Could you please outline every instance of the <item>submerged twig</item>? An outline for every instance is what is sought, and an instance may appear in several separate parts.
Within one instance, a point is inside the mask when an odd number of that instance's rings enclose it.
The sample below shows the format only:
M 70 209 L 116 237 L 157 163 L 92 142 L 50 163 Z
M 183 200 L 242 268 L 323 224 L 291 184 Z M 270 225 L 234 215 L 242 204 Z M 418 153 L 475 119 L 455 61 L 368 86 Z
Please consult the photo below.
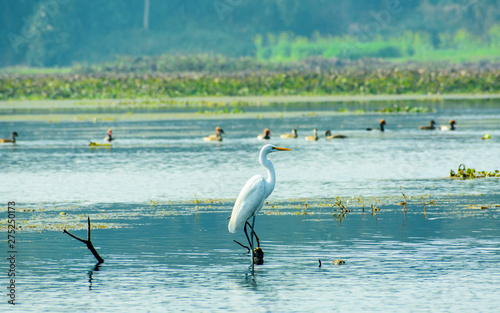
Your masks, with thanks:
M 70 233 L 64 229 L 63 232 L 76 239 L 86 244 L 87 248 L 90 250 L 97 260 L 99 264 L 104 262 L 104 260 L 103 260 L 95 249 L 91 241 L 91 228 L 90 219 L 88 216 L 88 225 L 87 238 L 86 240 L 78 237 Z
M 404 205 L 403 210 L 405 213 L 406 215 L 407 207 L 407 199 L 406 195 L 402 192 L 401 192 L 404 198 L 404 202 L 398 203 L 398 205 L 403 205 L 403 207 Z

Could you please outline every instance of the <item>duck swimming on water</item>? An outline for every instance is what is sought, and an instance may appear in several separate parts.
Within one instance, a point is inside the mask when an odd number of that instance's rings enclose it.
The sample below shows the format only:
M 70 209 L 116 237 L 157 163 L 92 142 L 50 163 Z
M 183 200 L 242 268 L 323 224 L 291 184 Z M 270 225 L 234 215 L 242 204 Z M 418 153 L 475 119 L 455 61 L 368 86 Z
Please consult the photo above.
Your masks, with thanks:
M 267 128 L 266 128 L 263 133 L 263 134 L 258 135 L 257 138 L 260 140 L 270 140 L 271 138 L 271 133 L 269 129 Z
M 419 129 L 422 130 L 434 130 L 436 129 L 435 124 L 437 123 L 433 120 L 431 120 L 429 126 L 420 126 Z
M 328 129 L 325 133 L 325 138 L 326 140 L 337 139 L 343 139 L 348 137 L 344 135 L 336 134 L 332 135 L 331 131 L 329 130 Z
M 16 132 L 12 132 L 11 135 L 10 139 L 6 138 L 7 139 L 0 139 L 0 143 L 16 143 L 16 138 L 14 138 L 18 136 L 18 133 Z
M 223 129 L 221 129 L 218 125 L 215 130 L 215 134 L 213 134 L 207 137 L 204 137 L 204 141 L 221 141 L 223 140 L 221 134 L 225 133 L 224 132 Z
M 110 142 L 116 138 L 114 138 L 112 136 L 112 130 L 110 129 L 107 130 L 107 135 L 103 140 L 106 142 L 112 143 Z
M 317 128 L 313 129 L 313 133 L 315 133 L 311 136 L 306 136 L 306 140 L 311 141 L 317 141 L 319 138 L 317 134 L 317 129 L 315 129 Z
M 379 122 L 380 130 L 382 132 L 384 132 L 384 127 L 386 124 L 385 119 L 381 119 Z M 368 128 L 365 130 L 369 131 L 376 130 L 376 127 L 375 129 L 373 128 Z
M 294 139 L 298 137 L 297 131 L 296 129 L 292 129 L 291 133 L 286 134 L 282 134 L 280 137 L 283 139 L 287 139 L 291 138 Z
M 92 141 L 89 143 L 89 147 L 102 147 L 100 146 L 107 147 L 111 147 L 111 141 L 115 140 L 117 138 L 113 138 L 111 129 L 108 129 L 107 132 L 107 136 L 102 140 L 106 142 L 103 144 L 96 142 L 92 142 Z
M 455 126 L 456 122 L 455 120 L 450 120 L 449 123 L 450 126 L 440 126 L 440 130 L 443 131 L 453 131 L 455 130 Z

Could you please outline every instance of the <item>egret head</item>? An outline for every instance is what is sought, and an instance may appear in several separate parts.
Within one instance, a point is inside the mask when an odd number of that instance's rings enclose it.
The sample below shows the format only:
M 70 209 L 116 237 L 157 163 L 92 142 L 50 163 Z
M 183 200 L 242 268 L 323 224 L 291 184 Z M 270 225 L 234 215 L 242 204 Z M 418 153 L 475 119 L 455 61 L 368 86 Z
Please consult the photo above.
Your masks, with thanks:
M 291 149 L 279 147 L 275 146 L 271 144 L 266 144 L 268 145 L 263 146 L 262 150 L 261 148 L 261 153 L 267 154 L 269 153 L 281 151 L 291 151 Z

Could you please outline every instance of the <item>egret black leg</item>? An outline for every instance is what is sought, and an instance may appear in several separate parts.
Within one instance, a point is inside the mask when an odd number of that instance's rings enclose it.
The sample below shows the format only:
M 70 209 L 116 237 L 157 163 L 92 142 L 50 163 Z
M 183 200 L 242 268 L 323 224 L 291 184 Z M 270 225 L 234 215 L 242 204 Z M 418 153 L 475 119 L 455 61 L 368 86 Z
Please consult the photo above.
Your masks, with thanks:
M 251 264 L 250 268 L 252 276 L 254 273 L 254 256 L 253 239 L 253 228 L 250 237 L 248 236 L 247 229 L 247 224 L 250 225 L 247 223 L 245 223 L 244 230 L 246 236 L 250 246 L 251 260 Z M 251 237 L 252 239 L 252 240 L 250 239 Z
M 247 222 L 246 223 L 251 229 L 252 230 L 252 234 L 255 235 L 255 238 L 257 242 L 257 247 L 260 247 L 260 242 L 258 237 L 252 226 Z
M 250 251 L 250 248 L 249 247 L 244 245 L 241 243 L 235 240 L 233 240 L 234 242 L 238 244 L 244 248 L 245 248 L 249 251 L 247 253 L 251 252 Z

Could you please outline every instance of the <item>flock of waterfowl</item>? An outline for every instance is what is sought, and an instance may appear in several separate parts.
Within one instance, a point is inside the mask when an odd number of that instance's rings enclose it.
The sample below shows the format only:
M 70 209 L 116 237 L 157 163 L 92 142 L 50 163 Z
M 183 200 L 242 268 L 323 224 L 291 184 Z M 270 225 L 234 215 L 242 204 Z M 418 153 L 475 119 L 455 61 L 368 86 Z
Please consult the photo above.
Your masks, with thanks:
M 449 126 L 436 126 L 436 122 L 432 119 L 429 124 L 430 125 L 417 127 L 421 130 L 431 130 L 452 131 L 456 130 L 455 125 L 457 124 L 455 120 L 449 120 Z M 115 139 L 112 134 L 112 130 L 108 128 L 106 137 L 103 139 L 104 143 L 100 143 L 91 141 L 89 144 L 90 147 L 107 146 L 111 146 L 111 142 Z M 223 139 L 222 135 L 224 131 L 221 127 L 217 126 L 215 130 L 216 133 L 203 138 L 206 142 L 215 141 L 222 141 Z M 326 130 L 324 136 L 325 140 L 342 139 L 348 138 L 347 136 L 339 134 L 332 134 L 331 130 Z M 290 133 L 280 135 L 280 138 L 285 139 L 295 139 L 299 138 L 297 129 L 292 129 Z M 379 131 L 384 132 L 385 130 L 386 123 L 385 119 L 380 119 L 378 128 L 366 128 L 367 131 Z M 271 140 L 271 131 L 267 128 L 262 132 L 264 133 L 258 135 L 256 139 L 263 140 Z M 16 143 L 16 137 L 19 136 L 17 132 L 12 132 L 10 138 L 0 139 L 0 143 Z M 315 141 L 319 140 L 318 131 L 315 127 L 313 130 L 313 135 L 306 136 L 305 139 L 309 141 Z M 480 139 L 490 139 L 490 134 L 486 134 Z
M 442 131 L 453 131 L 456 129 L 455 126 L 457 124 L 455 120 L 449 120 L 449 126 L 443 126 L 437 127 L 435 121 L 431 120 L 429 126 L 421 126 L 417 129 L 424 130 L 434 130 L 438 129 Z M 223 141 L 222 135 L 224 132 L 218 125 L 215 130 L 215 134 L 202 138 L 206 141 Z M 340 134 L 332 134 L 331 130 L 326 130 L 324 137 L 326 140 L 339 139 L 344 139 L 348 137 Z M 292 129 L 290 133 L 282 134 L 281 133 L 280 138 L 285 139 L 295 139 L 299 137 L 297 129 Z M 258 135 L 256 139 L 263 140 L 271 140 L 271 131 L 267 128 L 262 132 L 264 133 Z M 379 121 L 379 128 L 366 128 L 367 131 L 379 131 L 384 132 L 385 130 L 386 122 L 384 118 Z M 313 130 L 313 135 L 309 135 L 305 137 L 306 140 L 311 141 L 315 141 L 319 140 L 318 131 L 315 127 Z M 482 139 L 489 139 L 487 137 Z
M 456 121 L 452 119 L 449 122 L 449 126 L 436 126 L 436 122 L 432 119 L 428 125 L 418 127 L 419 130 L 429 130 L 452 131 L 456 130 Z M 102 143 L 91 141 L 89 144 L 90 147 L 101 147 L 99 146 L 107 147 L 111 146 L 111 142 L 117 138 L 113 138 L 112 130 L 108 128 L 106 137 L 103 139 L 104 143 Z M 222 135 L 224 131 L 221 127 L 217 126 L 214 132 L 216 133 L 203 138 L 203 140 L 208 142 L 215 141 L 223 141 Z M 342 139 L 348 138 L 347 136 L 339 134 L 333 134 L 330 130 L 326 130 L 324 136 L 325 140 Z M 285 139 L 295 139 L 299 138 L 297 129 L 292 129 L 290 133 L 282 134 L 281 133 L 280 138 Z M 386 123 L 385 119 L 380 119 L 378 128 L 366 128 L 367 131 L 379 131 L 384 132 L 385 130 Z M 264 133 L 258 135 L 256 139 L 263 140 L 271 140 L 271 131 L 267 128 L 262 132 Z M 17 132 L 12 132 L 10 138 L 0 139 L 0 143 L 16 143 L 16 137 L 19 136 Z M 319 140 L 318 130 L 314 127 L 313 134 L 305 137 L 306 141 L 315 141 Z M 486 133 L 481 139 L 491 139 L 490 135 Z

